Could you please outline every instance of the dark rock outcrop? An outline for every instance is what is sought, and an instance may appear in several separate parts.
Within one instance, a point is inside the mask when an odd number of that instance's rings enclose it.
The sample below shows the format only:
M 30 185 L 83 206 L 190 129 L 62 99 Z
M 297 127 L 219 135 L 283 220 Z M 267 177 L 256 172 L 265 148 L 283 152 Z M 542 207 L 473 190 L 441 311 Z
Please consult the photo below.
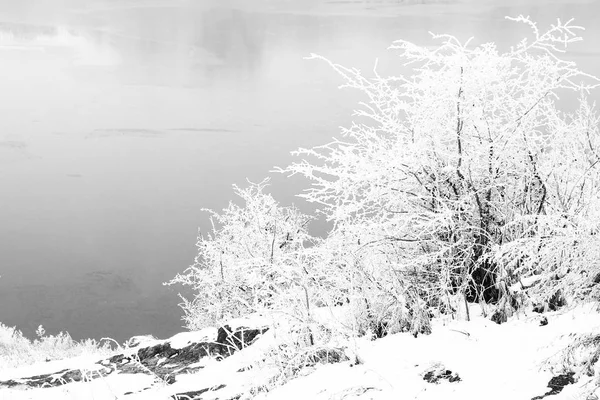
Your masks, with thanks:
M 457 373 L 445 368 L 443 365 L 436 365 L 425 371 L 422 379 L 430 383 L 439 384 L 442 380 L 446 380 L 449 382 L 460 382 L 461 380 L 460 376 Z
M 551 390 L 540 396 L 533 397 L 532 400 L 539 400 L 549 396 L 555 395 L 561 392 L 565 386 L 575 383 L 575 372 L 571 372 L 559 375 L 551 378 L 547 386 Z

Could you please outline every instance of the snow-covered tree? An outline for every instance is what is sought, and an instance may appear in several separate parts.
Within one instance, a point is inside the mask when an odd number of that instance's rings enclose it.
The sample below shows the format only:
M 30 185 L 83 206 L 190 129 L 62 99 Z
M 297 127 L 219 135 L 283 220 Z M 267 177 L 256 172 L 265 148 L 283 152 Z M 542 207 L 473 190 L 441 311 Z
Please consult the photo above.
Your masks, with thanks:
M 580 257 L 586 247 L 598 248 L 597 243 L 600 173 L 598 118 L 584 95 L 598 85 L 598 79 L 579 70 L 575 64 L 562 56 L 569 45 L 582 39 L 577 35 L 582 28 L 560 20 L 543 33 L 527 16 L 511 19 L 531 27 L 532 39 L 524 39 L 503 53 L 492 43 L 472 46 L 448 35 L 433 35 L 441 44 L 436 47 L 422 47 L 400 39 L 390 47 L 413 69 L 410 75 L 380 77 L 375 68 L 373 78 L 366 78 L 359 70 L 346 68 L 314 54 L 310 57 L 325 61 L 346 80 L 344 86 L 362 91 L 366 96 L 353 124 L 331 143 L 311 149 L 301 149 L 294 153 L 305 158 L 281 171 L 311 178 L 312 186 L 301 195 L 309 201 L 320 205 L 320 209 L 334 225 L 328 244 L 350 260 L 339 273 L 360 278 L 380 300 L 378 309 L 400 304 L 412 317 L 420 320 L 427 306 L 450 309 L 449 298 L 455 293 L 463 294 L 466 300 L 497 301 L 506 291 L 506 286 L 525 274 L 545 274 L 562 262 Z M 571 97 L 580 105 L 574 113 L 566 112 Z M 569 254 L 558 262 L 560 252 Z
M 182 306 L 186 314 L 184 318 L 189 329 L 199 329 L 232 318 L 262 310 L 291 309 L 295 303 L 306 307 L 308 293 L 306 288 L 308 276 L 304 265 L 310 263 L 305 247 L 315 240 L 307 234 L 307 226 L 311 218 L 301 213 L 294 207 L 281 207 L 270 194 L 264 193 L 268 180 L 256 184 L 252 183 L 246 188 L 234 187 L 234 192 L 242 201 L 242 206 L 232 202 L 220 213 L 205 209 L 211 216 L 212 232 L 207 235 L 199 234 L 197 243 L 198 254 L 193 265 L 167 284 L 179 283 L 190 286 L 195 293 L 192 299 L 183 299 Z

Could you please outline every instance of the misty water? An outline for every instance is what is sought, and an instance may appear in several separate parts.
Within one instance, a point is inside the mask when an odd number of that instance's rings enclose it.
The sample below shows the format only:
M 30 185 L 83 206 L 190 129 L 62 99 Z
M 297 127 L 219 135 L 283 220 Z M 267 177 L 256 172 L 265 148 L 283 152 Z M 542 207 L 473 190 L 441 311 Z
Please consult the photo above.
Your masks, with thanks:
M 121 341 L 132 335 L 150 333 L 163 338 L 181 330 L 177 292 L 183 288 L 160 285 L 193 262 L 197 229 L 208 230 L 208 219 L 200 208 L 222 209 L 232 197 L 231 184 L 262 180 L 275 165 L 284 166 L 292 160 L 289 150 L 325 143 L 350 121 L 358 94 L 336 89 L 342 82 L 324 63 L 302 59 L 312 51 L 345 65 L 370 70 L 378 56 L 381 73 L 393 73 L 398 61 L 385 48 L 398 37 L 428 45 L 428 31 L 454 34 L 463 41 L 474 35 L 476 42 L 496 41 L 501 47 L 513 43 L 527 31 L 502 17 L 526 13 L 545 27 L 557 17 L 571 19 L 588 28 L 570 56 L 586 71 L 600 74 L 600 2 L 490 0 L 411 5 L 398 1 L 349 2 L 260 0 L 255 2 L 231 1 L 17 1 L 2 0 L 0 10 L 0 321 L 31 336 L 40 323 L 50 334 L 67 329 L 74 338 L 109 336 Z M 306 182 L 273 175 L 273 193 L 285 205 L 294 201 L 305 211 L 312 209 L 294 197 Z M 316 233 L 324 233 L 324 224 L 316 224 Z

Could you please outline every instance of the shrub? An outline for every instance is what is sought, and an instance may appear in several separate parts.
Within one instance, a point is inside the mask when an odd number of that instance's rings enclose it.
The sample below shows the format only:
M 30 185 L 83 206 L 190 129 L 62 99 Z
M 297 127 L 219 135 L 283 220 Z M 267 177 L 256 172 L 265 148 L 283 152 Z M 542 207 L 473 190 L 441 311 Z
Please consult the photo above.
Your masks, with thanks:
M 108 342 L 99 343 L 92 339 L 90 339 L 78 342 L 73 340 L 68 333 L 62 332 L 56 335 L 46 335 L 41 325 L 37 330 L 38 338 L 34 340 L 30 340 L 22 335 L 20 331 L 13 327 L 11 328 L 0 323 L 0 370 L 14 368 L 46 361 L 51 361 L 86 355 L 102 357 L 110 354 L 112 350 Z
M 232 203 L 220 214 L 208 209 L 213 227 L 212 232 L 205 236 L 199 234 L 197 243 L 198 254 L 193 265 L 166 284 L 179 283 L 193 287 L 194 297 L 190 300 L 183 298 L 184 319 L 188 328 L 197 329 L 251 313 L 267 310 L 293 310 L 299 307 L 306 309 L 307 285 L 308 276 L 305 266 L 310 255 L 305 247 L 316 240 L 307 234 L 307 225 L 312 219 L 302 214 L 294 207 L 281 207 L 270 195 L 263 192 L 269 182 L 266 180 L 257 184 L 250 184 L 248 188 L 243 189 L 234 185 L 234 193 L 243 200 L 243 207 Z
M 348 282 L 360 276 L 365 301 L 369 296 L 380 299 L 379 310 L 392 302 L 407 315 L 412 331 L 420 331 L 426 308 L 454 309 L 448 300 L 458 293 L 469 301 L 497 302 L 506 292 L 505 288 L 528 273 L 543 273 L 548 283 L 557 270 L 571 267 L 569 280 L 559 273 L 560 279 L 551 282 L 574 289 L 583 270 L 592 277 L 585 249 L 594 248 L 598 226 L 599 150 L 598 119 L 583 95 L 598 84 L 598 79 L 579 70 L 574 63 L 561 58 L 569 44 L 581 40 L 577 33 L 580 27 L 559 21 L 543 34 L 531 20 L 521 16 L 512 20 L 529 25 L 533 34 L 502 54 L 492 42 L 473 47 L 449 35 L 433 35 L 442 44 L 435 48 L 423 47 L 401 40 L 391 46 L 412 70 L 412 76 L 380 76 L 375 69 L 373 78 L 365 78 L 360 71 L 343 67 L 315 54 L 309 58 L 324 60 L 346 80 L 343 87 L 361 90 L 366 98 L 351 127 L 342 130 L 342 137 L 320 147 L 295 151 L 304 159 L 278 171 L 292 175 L 299 174 L 313 181 L 302 197 L 319 205 L 334 227 L 329 239 L 337 241 L 336 248 L 359 262 L 347 262 L 342 269 L 332 269 L 346 276 Z M 578 111 L 571 114 L 562 110 L 569 92 L 580 95 Z
M 305 227 L 311 219 L 292 207 L 282 207 L 264 191 L 267 181 L 234 190 L 244 205 L 231 204 L 219 214 L 211 211 L 212 233 L 198 236 L 198 254 L 193 265 L 169 282 L 191 286 L 195 293 L 191 300 L 183 298 L 186 325 L 192 330 L 252 312 L 266 313 L 286 321 L 271 358 L 279 363 L 278 379 L 286 380 L 311 362 L 319 351 L 332 348 L 334 341 L 364 335 L 380 337 L 393 332 L 430 333 L 430 316 L 436 313 L 453 314 L 468 301 L 498 302 L 499 320 L 503 320 L 520 301 L 510 292 L 511 285 L 537 273 L 539 295 L 590 298 L 600 278 L 597 263 L 597 235 L 600 218 L 600 138 L 595 108 L 586 101 L 585 94 L 600 84 L 597 78 L 582 71 L 561 56 L 569 45 L 582 39 L 577 34 L 581 27 L 559 21 L 544 33 L 526 16 L 511 19 L 530 27 L 533 38 L 523 40 L 503 53 L 492 42 L 473 47 L 449 35 L 433 35 L 441 44 L 435 48 L 418 46 L 400 39 L 391 46 L 412 70 L 412 75 L 380 76 L 375 68 L 372 79 L 314 54 L 310 58 L 324 60 L 346 80 L 342 87 L 357 89 L 367 96 L 352 125 L 330 144 L 293 152 L 304 159 L 277 171 L 310 179 L 313 185 L 300 196 L 320 206 L 320 211 L 334 226 L 325 240 L 310 237 Z M 575 113 L 566 112 L 563 99 L 579 95 Z

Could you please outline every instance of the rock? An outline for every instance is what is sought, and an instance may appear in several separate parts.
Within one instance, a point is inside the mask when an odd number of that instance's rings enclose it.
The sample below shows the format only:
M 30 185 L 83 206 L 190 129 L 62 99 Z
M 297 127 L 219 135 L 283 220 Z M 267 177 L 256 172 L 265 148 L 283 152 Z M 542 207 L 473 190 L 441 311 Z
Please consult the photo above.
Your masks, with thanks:
M 575 379 L 574 378 L 575 374 L 573 371 L 568 373 L 559 375 L 554 377 L 549 380 L 548 386 L 554 393 L 553 394 L 559 393 L 564 387 L 564 386 L 575 383 Z
M 158 339 L 151 335 L 141 335 L 137 336 L 134 336 L 129 339 L 125 342 L 125 346 L 130 348 L 142 346 L 157 340 Z
M 83 380 L 83 375 L 81 370 L 71 370 L 65 369 L 52 373 L 33 376 L 17 379 L 12 379 L 5 381 L 0 381 L 0 388 L 3 387 L 11 388 L 20 386 L 39 387 L 37 388 L 60 386 L 67 383 L 74 382 L 79 382 Z M 106 376 L 112 372 L 114 372 L 108 369 L 101 369 L 97 371 L 90 371 L 85 375 L 85 379 L 95 379 Z
M 555 395 L 561 392 L 565 386 L 575 383 L 575 372 L 569 372 L 569 373 L 558 375 L 551 378 L 547 385 L 551 390 L 547 392 L 543 395 L 532 398 L 532 400 L 539 400 L 549 396 Z
M 201 389 L 200 390 L 184 392 L 175 394 L 174 395 L 170 397 L 175 400 L 184 399 L 193 399 L 209 391 L 213 392 L 217 391 L 226 387 L 225 385 L 219 385 L 214 387 Z
M 548 322 L 547 317 L 543 316 L 540 320 L 539 324 L 541 325 L 539 326 L 544 326 L 548 325 Z
M 240 350 L 252 343 L 258 335 L 264 333 L 268 329 L 256 329 L 245 327 L 239 327 L 234 330 L 228 325 L 226 325 L 218 329 L 216 342 L 223 346 L 222 352 L 223 351 L 230 355 L 235 351 Z
M 450 370 L 445 368 L 442 364 L 436 364 L 427 370 L 423 373 L 423 380 L 424 380 L 430 383 L 438 384 L 442 380 L 447 380 L 450 382 L 457 382 L 462 381 L 458 374 Z

